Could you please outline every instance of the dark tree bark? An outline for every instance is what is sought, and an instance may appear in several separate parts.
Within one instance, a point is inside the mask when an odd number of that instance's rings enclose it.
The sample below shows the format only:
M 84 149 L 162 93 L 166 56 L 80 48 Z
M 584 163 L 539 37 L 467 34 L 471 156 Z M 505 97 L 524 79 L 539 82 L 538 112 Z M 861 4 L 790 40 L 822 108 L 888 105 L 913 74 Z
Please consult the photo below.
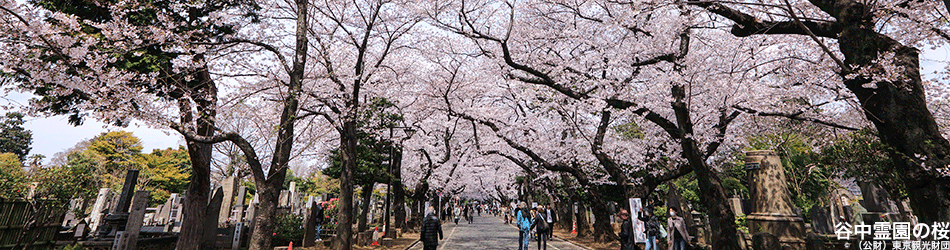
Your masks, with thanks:
M 403 185 L 401 176 L 402 160 L 402 156 L 403 152 L 401 147 L 396 150 L 394 162 L 392 177 L 394 178 L 393 183 L 393 211 L 395 220 L 393 224 L 395 228 L 405 229 L 406 223 L 406 215 L 405 206 L 406 208 L 405 190 Z
M 177 250 L 195 250 L 200 249 L 203 235 L 205 230 L 203 220 L 205 218 L 210 194 L 210 178 L 212 155 L 213 150 L 212 143 L 207 143 L 186 139 L 186 143 L 192 167 L 192 171 L 182 210 L 182 225 L 176 245 Z M 198 113 L 196 119 L 193 114 L 191 102 L 185 99 L 179 99 L 179 110 L 182 115 L 181 124 L 195 124 L 197 136 L 212 136 L 215 132 L 214 118 L 216 113 L 217 91 L 216 85 L 211 78 L 207 68 L 201 68 L 195 79 L 196 91 L 192 93 L 190 99 L 194 101 Z M 202 59 L 203 55 L 198 55 L 198 60 Z
M 891 154 L 896 163 L 890 170 L 900 173 L 910 199 L 912 207 L 920 222 L 927 223 L 950 220 L 950 177 L 940 173 L 938 169 L 950 166 L 950 141 L 942 137 L 935 120 L 926 103 L 925 92 L 920 76 L 919 51 L 875 30 L 873 8 L 862 1 L 848 0 L 810 0 L 811 3 L 835 19 L 830 22 L 803 22 L 793 14 L 793 20 L 778 22 L 763 22 L 753 16 L 717 3 L 709 2 L 693 3 L 737 23 L 732 28 L 733 35 L 740 37 L 761 34 L 792 34 L 807 35 L 818 41 L 817 37 L 837 39 L 839 48 L 844 57 L 843 61 L 828 53 L 838 63 L 844 84 L 857 98 L 867 119 L 874 124 L 882 141 L 891 147 Z M 885 73 L 886 65 L 897 69 L 898 77 L 881 77 Z M 872 75 L 858 74 L 852 67 L 870 69 Z M 782 26 L 784 29 L 771 29 L 766 26 Z
M 587 213 L 587 208 L 586 203 L 581 199 L 577 199 L 577 213 L 574 213 L 574 216 L 576 223 L 577 238 L 587 238 L 592 236 L 592 232 Z
M 352 228 L 353 220 L 353 199 L 354 171 L 357 166 L 357 158 L 356 133 L 357 125 L 355 119 L 346 119 L 343 126 L 343 134 L 341 137 L 341 147 L 343 154 L 343 167 L 341 170 L 341 196 L 339 201 L 341 207 L 338 215 L 338 224 L 337 226 L 338 234 L 334 244 L 335 249 L 347 250 L 351 249 L 351 243 L 353 232 Z
M 372 197 L 373 187 L 374 184 L 364 184 L 361 188 L 361 203 L 359 215 L 357 225 L 357 232 L 363 232 L 368 230 L 367 221 L 369 220 L 368 215 L 368 211 L 371 209 L 369 204 Z
M 673 85 L 672 90 L 674 100 L 672 104 L 680 131 L 680 142 L 684 155 L 696 176 L 701 193 L 700 200 L 706 205 L 709 218 L 709 224 L 712 229 L 710 240 L 716 249 L 740 249 L 739 237 L 735 221 L 735 215 L 727 203 L 728 199 L 723 188 L 717 171 L 707 164 L 705 154 L 699 147 L 698 143 L 693 139 L 693 126 L 690 116 L 689 109 L 685 101 L 686 95 L 685 88 L 681 85 Z

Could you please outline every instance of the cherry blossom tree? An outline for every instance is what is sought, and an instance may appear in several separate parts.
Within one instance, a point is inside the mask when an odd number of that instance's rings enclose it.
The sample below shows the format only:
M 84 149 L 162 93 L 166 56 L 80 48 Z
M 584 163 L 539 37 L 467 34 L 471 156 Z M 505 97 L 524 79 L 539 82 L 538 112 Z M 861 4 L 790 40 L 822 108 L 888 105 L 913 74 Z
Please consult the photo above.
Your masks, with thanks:
M 914 211 L 920 221 L 925 223 L 950 220 L 950 180 L 950 143 L 941 133 L 926 100 L 927 89 L 920 76 L 919 47 L 947 44 L 948 39 L 946 22 L 939 22 L 948 14 L 939 1 L 871 1 L 835 0 L 789 1 L 785 0 L 732 4 L 715 1 L 697 1 L 689 3 L 734 22 L 730 32 L 740 40 L 759 35 L 795 35 L 799 39 L 813 41 L 811 48 L 820 48 L 834 64 L 825 71 L 837 74 L 840 80 L 836 87 L 846 89 L 856 98 L 864 115 L 876 127 L 883 142 L 892 147 L 891 157 L 899 160 L 892 170 L 901 174 Z

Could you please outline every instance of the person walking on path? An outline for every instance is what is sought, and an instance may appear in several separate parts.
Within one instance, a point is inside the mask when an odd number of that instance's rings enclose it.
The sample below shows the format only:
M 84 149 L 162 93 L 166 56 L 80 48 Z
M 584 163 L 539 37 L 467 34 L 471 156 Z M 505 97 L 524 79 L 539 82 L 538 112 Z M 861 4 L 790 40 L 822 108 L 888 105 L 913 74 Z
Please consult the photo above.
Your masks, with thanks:
M 652 214 L 651 210 L 645 211 L 641 208 L 638 215 L 638 219 L 644 222 L 644 226 L 645 228 L 644 232 L 647 237 L 647 240 L 645 246 L 645 250 L 658 250 L 658 243 L 657 239 L 660 234 L 660 225 L 656 217 Z
M 690 243 L 690 236 L 686 228 L 685 220 L 676 213 L 680 212 L 676 208 L 671 206 L 669 209 L 668 227 L 667 241 L 671 243 L 669 246 L 669 250 L 686 250 Z
M 461 208 L 460 206 L 456 206 L 454 209 L 454 221 L 456 225 L 457 225 L 460 219 L 461 211 L 462 213 Z
M 621 250 L 634 250 L 639 248 L 636 246 L 635 239 L 634 231 L 630 217 L 630 215 L 628 211 L 622 208 L 618 214 L 618 217 L 623 221 L 621 226 L 621 230 L 619 235 L 620 239 Z
M 541 250 L 543 249 L 546 250 L 548 235 L 548 230 L 550 230 L 550 225 L 545 217 L 543 212 L 544 210 L 543 206 L 539 205 L 536 209 L 537 212 L 534 218 L 534 222 L 531 226 L 536 229 L 538 245 L 538 249 Z
M 529 210 L 526 202 L 522 202 L 518 205 L 518 209 L 516 211 L 516 217 L 517 221 L 516 223 L 519 229 L 519 250 L 528 250 L 528 246 L 530 239 L 531 219 Z
M 324 207 L 326 203 L 327 202 L 321 202 L 316 205 L 316 214 L 315 218 L 316 226 L 316 241 L 322 241 L 321 235 L 321 231 L 324 217 Z
M 557 221 L 558 221 L 556 212 L 552 209 L 550 204 L 548 205 L 547 205 L 545 210 L 546 216 L 546 220 L 549 226 L 547 231 L 548 235 L 548 239 L 552 238 L 553 236 L 553 227 Z
M 423 241 L 424 250 L 436 250 L 438 245 L 439 240 L 443 239 L 443 232 L 441 228 L 441 224 L 439 218 L 435 213 L 436 213 L 433 206 L 428 206 L 428 212 L 423 221 L 420 234 L 420 241 Z

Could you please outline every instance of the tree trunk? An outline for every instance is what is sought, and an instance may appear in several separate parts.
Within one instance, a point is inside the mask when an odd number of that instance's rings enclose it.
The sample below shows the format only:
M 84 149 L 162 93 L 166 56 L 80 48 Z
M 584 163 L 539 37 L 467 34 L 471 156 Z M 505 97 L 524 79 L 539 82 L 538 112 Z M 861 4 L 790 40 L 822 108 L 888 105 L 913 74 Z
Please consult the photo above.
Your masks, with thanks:
M 726 196 L 717 172 L 706 164 L 704 156 L 696 141 L 692 139 L 693 127 L 685 99 L 686 93 L 683 85 L 674 85 L 671 90 L 674 98 L 673 107 L 681 133 L 679 137 L 684 156 L 693 170 L 697 179 L 701 193 L 700 198 L 707 208 L 709 219 L 709 225 L 712 230 L 710 237 L 713 249 L 740 250 L 739 238 L 734 213 L 728 205 Z M 690 211 L 680 211 L 684 214 Z
M 874 69 L 882 69 L 884 65 L 891 64 L 897 66 L 897 73 L 902 76 L 895 79 L 876 80 L 872 77 L 860 76 L 850 79 L 844 76 L 844 83 L 856 96 L 861 104 L 866 116 L 875 126 L 882 141 L 891 147 L 891 156 L 895 161 L 892 171 L 899 173 L 902 177 L 914 211 L 921 223 L 930 223 L 950 220 L 950 178 L 940 173 L 938 169 L 950 166 L 950 142 L 941 135 L 934 117 L 927 107 L 925 92 L 920 76 L 919 54 L 917 50 L 876 32 L 862 22 L 840 22 L 845 24 L 839 38 L 839 48 L 845 57 L 844 64 Z M 855 13 L 865 13 L 861 4 L 845 5 L 846 10 L 840 11 L 839 20 L 863 20 L 849 14 L 848 10 L 863 10 Z M 894 54 L 894 59 L 882 58 L 888 54 Z
M 587 208 L 584 201 L 578 199 L 577 206 L 577 213 L 574 213 L 576 224 L 577 238 L 585 238 L 590 237 L 592 233 L 589 222 L 587 212 Z
M 352 231 L 353 218 L 352 214 L 353 210 L 353 172 L 356 168 L 357 163 L 356 130 L 356 123 L 352 118 L 348 118 L 344 123 L 343 128 L 343 134 L 341 137 L 341 148 L 343 152 L 343 165 L 341 171 L 340 183 L 341 187 L 340 208 L 338 216 L 337 234 L 337 238 L 334 242 L 334 249 L 348 250 L 351 249 Z
M 278 178 L 274 177 L 267 181 L 265 185 L 259 185 L 258 190 L 258 194 L 259 202 L 256 214 L 255 223 L 249 243 L 249 249 L 268 249 L 272 248 L 272 239 L 275 226 L 277 205 L 279 201 L 280 185 L 273 185 L 271 181 Z M 284 178 L 280 178 L 282 184 Z
M 394 206 L 392 210 L 394 214 L 394 228 L 405 228 L 406 220 L 406 215 L 405 206 L 406 208 L 405 190 L 403 185 L 401 176 L 402 158 L 402 149 L 401 147 L 397 149 L 394 161 L 395 165 L 393 168 L 393 175 L 395 178 L 393 181 L 393 195 L 394 201 L 392 206 Z
M 205 218 L 210 192 L 210 177 L 213 146 L 209 143 L 202 143 L 191 140 L 185 140 L 192 167 L 192 171 L 182 208 L 182 224 L 176 245 L 176 250 L 196 250 L 200 248 L 201 238 L 204 233 L 203 219 Z M 206 68 L 200 71 L 196 76 L 197 85 L 202 87 L 192 95 L 198 114 L 196 120 L 193 115 L 189 101 L 185 100 L 180 101 L 181 123 L 186 124 L 194 123 L 196 127 L 196 133 L 200 136 L 211 136 L 215 133 L 214 124 L 214 118 L 216 113 L 217 89 Z M 200 61 L 204 55 L 198 55 L 196 59 Z
M 591 198 L 590 200 L 592 211 L 595 217 L 595 220 L 593 226 L 593 238 L 595 242 L 605 243 L 617 240 L 620 238 L 614 232 L 611 224 L 609 211 L 606 203 L 600 196 L 600 195 L 594 192 L 590 192 Z
M 559 220 L 555 224 L 556 229 L 572 231 L 573 222 L 573 218 L 572 214 L 573 204 L 570 199 L 561 199 L 561 202 L 556 203 L 554 208 Z
M 276 225 L 276 216 L 279 194 L 285 180 L 294 142 L 294 134 L 299 102 L 298 98 L 302 91 L 302 84 L 307 55 L 308 41 L 307 37 L 308 23 L 308 0 L 295 0 L 297 9 L 294 59 L 292 69 L 289 73 L 290 79 L 288 90 L 283 101 L 283 106 L 277 130 L 277 138 L 270 166 L 266 174 L 259 172 L 255 175 L 255 182 L 259 188 L 260 202 L 256 217 L 256 223 L 249 244 L 249 249 L 271 249 L 273 233 Z
M 357 224 L 357 232 L 363 232 L 368 230 L 367 221 L 371 218 L 368 218 L 368 211 L 371 209 L 369 204 L 372 197 L 373 187 L 374 184 L 370 183 L 371 184 L 364 184 L 361 188 L 362 192 L 361 195 L 361 201 L 362 201 Z

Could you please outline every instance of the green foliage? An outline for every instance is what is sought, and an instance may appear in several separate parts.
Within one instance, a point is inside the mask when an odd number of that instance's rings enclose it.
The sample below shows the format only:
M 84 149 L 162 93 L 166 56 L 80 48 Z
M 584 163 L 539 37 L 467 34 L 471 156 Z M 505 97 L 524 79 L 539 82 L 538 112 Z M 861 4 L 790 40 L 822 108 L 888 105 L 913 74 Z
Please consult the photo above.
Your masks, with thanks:
M 636 123 L 632 121 L 610 127 L 623 138 L 627 140 L 644 139 L 645 135 L 642 128 Z
M 189 183 L 191 171 L 191 165 L 189 156 L 187 150 L 184 146 L 180 146 L 176 149 L 168 148 L 163 150 L 155 149 L 149 154 L 142 155 L 145 166 L 143 172 L 147 179 L 146 189 L 151 191 L 151 202 L 155 204 L 161 203 L 168 199 L 171 193 L 184 193 Z
M 24 161 L 31 150 L 32 136 L 32 132 L 23 128 L 24 120 L 23 121 L 24 115 L 20 113 L 12 112 L 6 114 L 0 124 L 0 153 L 12 153 L 16 155 L 20 161 Z
M 907 194 L 899 174 L 893 170 L 893 160 L 889 153 L 890 148 L 886 145 L 869 129 L 853 132 L 844 137 L 837 140 L 831 145 L 822 148 L 820 160 L 821 164 L 826 165 L 835 172 L 841 173 L 846 177 L 852 177 L 863 180 L 873 180 L 890 192 L 893 197 L 903 197 Z
M 292 241 L 297 241 L 299 246 L 304 235 L 303 224 L 303 218 L 300 216 L 292 214 L 280 214 L 276 216 L 276 223 L 274 233 L 276 234 L 272 240 L 272 246 L 287 246 Z
M 77 243 L 78 244 L 73 244 L 61 246 L 62 247 L 57 248 L 57 250 L 83 250 L 87 249 L 83 246 Z
M 363 106 L 358 119 L 357 142 L 357 167 L 354 171 L 355 175 L 355 185 L 359 185 L 388 182 L 392 177 L 389 171 L 390 154 L 395 151 L 393 141 L 380 138 L 371 132 L 372 130 L 390 129 L 396 126 L 398 122 L 403 121 L 403 115 L 389 111 L 395 108 L 395 104 L 384 98 L 370 98 L 367 104 Z M 323 170 L 323 174 L 332 178 L 340 179 L 343 161 L 342 150 L 338 149 L 331 150 L 330 158 L 331 162 L 330 167 Z
M 131 169 L 136 169 L 142 171 L 139 178 L 140 188 L 150 191 L 150 205 L 155 205 L 163 202 L 173 193 L 184 193 L 190 180 L 191 168 L 190 159 L 186 149 L 181 145 L 176 149 L 155 149 L 149 154 L 143 154 L 141 141 L 130 132 L 120 131 L 115 131 L 102 134 L 88 141 L 87 146 L 66 155 L 66 166 L 87 169 L 94 177 L 91 184 L 95 187 L 108 187 L 116 190 L 121 188 L 127 171 Z
M 86 165 L 77 165 L 75 166 L 68 165 L 64 166 L 56 166 L 44 168 L 38 171 L 33 177 L 33 181 L 37 182 L 38 184 L 34 198 L 38 198 L 53 199 L 64 202 L 71 198 L 80 198 L 88 200 L 95 196 L 98 189 L 96 185 L 96 176 L 94 176 L 92 166 Z
M 17 155 L 13 153 L 0 153 L 0 198 L 8 199 L 19 198 L 23 198 L 28 190 L 28 183 L 26 174 L 23 170 Z

